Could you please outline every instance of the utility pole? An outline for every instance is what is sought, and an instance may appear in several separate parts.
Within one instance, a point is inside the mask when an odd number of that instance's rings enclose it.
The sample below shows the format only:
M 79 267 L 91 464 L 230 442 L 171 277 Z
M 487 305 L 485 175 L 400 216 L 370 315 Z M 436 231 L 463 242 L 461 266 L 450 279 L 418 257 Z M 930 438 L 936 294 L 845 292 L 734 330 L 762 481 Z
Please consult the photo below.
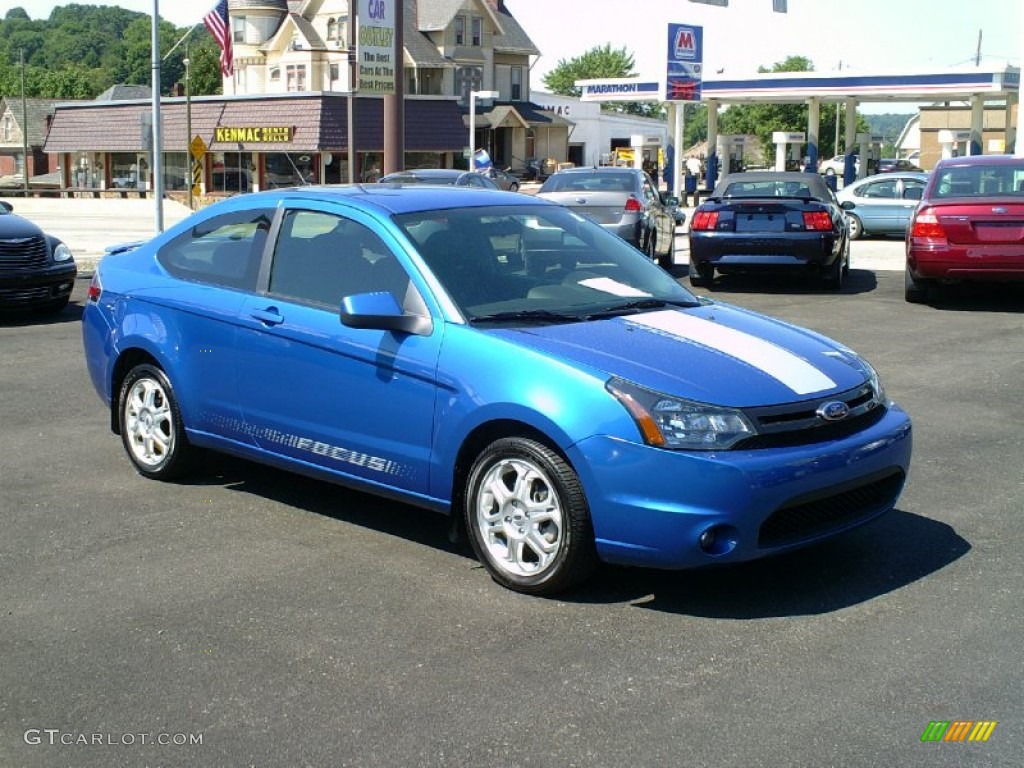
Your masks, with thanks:
M 28 120 L 27 101 L 25 87 L 25 74 L 24 51 L 22 48 L 19 52 L 20 70 L 21 99 L 22 103 L 22 128 L 23 150 L 23 184 L 24 194 L 26 198 L 28 197 L 29 187 L 28 149 L 29 145 L 28 136 L 29 127 Z

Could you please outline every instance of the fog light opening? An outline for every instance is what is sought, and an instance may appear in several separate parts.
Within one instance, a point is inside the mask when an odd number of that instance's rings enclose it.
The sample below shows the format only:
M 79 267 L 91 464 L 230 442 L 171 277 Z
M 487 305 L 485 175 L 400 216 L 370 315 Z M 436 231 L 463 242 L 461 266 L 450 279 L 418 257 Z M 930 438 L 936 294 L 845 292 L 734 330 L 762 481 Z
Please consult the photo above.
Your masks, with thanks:
M 698 537 L 698 545 L 704 553 L 712 555 L 721 555 L 729 553 L 736 547 L 738 539 L 738 531 L 730 525 L 714 525 L 704 530 Z

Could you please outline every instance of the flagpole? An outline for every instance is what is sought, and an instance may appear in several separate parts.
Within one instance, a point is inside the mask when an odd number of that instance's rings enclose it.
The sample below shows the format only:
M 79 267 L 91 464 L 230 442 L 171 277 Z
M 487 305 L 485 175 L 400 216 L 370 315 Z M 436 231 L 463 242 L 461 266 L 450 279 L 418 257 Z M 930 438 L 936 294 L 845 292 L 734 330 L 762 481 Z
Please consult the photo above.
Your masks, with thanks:
M 160 105 L 160 73 L 161 65 L 158 30 L 159 22 L 159 0 L 153 0 L 153 9 L 151 31 L 152 69 L 152 154 L 153 190 L 155 202 L 155 223 L 157 235 L 163 231 L 163 208 L 162 204 L 164 191 Z

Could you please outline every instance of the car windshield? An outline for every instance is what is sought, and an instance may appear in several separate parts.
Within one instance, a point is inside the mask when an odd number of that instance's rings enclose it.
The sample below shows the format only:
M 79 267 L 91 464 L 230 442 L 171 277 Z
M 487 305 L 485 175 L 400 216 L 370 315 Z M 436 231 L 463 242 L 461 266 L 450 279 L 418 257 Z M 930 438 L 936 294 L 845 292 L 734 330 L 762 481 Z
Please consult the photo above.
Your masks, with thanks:
M 415 246 L 425 262 L 469 322 L 518 324 L 584 321 L 614 314 L 629 314 L 671 306 L 697 306 L 698 300 L 664 271 L 623 240 L 564 207 L 530 205 L 429 211 L 395 216 L 395 220 Z
M 1024 160 L 1019 164 L 1007 164 L 993 165 L 977 164 L 969 166 L 950 166 L 936 171 L 932 196 L 936 198 L 955 197 L 979 197 L 1012 195 L 1024 197 Z
M 568 191 L 577 192 L 597 192 L 601 191 L 630 192 L 635 189 L 635 177 L 629 172 L 612 172 L 587 173 L 575 172 L 551 175 L 544 183 L 538 192 L 543 193 Z

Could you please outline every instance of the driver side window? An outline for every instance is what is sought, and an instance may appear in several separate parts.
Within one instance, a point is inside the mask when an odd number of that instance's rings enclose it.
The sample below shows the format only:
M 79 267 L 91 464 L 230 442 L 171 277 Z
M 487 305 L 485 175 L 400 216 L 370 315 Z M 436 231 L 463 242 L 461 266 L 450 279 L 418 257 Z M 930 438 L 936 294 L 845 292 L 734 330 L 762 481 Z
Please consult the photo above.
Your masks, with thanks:
M 373 292 L 391 292 L 401 304 L 409 282 L 407 274 L 382 240 L 369 228 L 357 222 L 338 216 L 317 211 L 293 210 L 286 213 L 275 249 L 268 292 L 304 303 L 326 306 L 336 310 L 344 296 Z

